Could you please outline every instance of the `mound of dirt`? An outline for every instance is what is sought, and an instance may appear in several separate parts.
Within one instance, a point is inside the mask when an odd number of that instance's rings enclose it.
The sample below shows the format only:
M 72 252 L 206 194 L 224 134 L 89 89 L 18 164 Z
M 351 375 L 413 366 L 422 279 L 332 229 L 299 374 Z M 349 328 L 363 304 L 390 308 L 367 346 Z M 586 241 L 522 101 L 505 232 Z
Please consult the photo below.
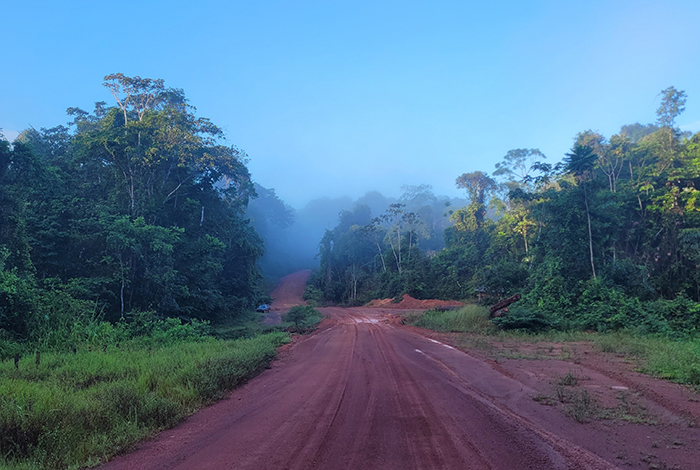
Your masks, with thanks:
M 376 308 L 405 309 L 423 309 L 427 310 L 439 307 L 457 307 L 464 306 L 464 304 L 458 301 L 446 301 L 433 299 L 419 300 L 414 298 L 407 294 L 405 294 L 400 302 L 396 303 L 392 298 L 384 299 L 375 299 L 365 305 L 365 307 Z

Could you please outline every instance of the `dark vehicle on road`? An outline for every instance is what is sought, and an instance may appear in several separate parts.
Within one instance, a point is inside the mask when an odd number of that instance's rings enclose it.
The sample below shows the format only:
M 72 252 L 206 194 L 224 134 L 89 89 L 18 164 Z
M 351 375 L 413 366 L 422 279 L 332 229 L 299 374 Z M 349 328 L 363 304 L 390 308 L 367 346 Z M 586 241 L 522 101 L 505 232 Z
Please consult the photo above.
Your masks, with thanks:
M 259 306 L 256 311 L 258 312 L 267 313 L 270 311 L 271 307 L 271 306 L 267 304 L 263 304 Z

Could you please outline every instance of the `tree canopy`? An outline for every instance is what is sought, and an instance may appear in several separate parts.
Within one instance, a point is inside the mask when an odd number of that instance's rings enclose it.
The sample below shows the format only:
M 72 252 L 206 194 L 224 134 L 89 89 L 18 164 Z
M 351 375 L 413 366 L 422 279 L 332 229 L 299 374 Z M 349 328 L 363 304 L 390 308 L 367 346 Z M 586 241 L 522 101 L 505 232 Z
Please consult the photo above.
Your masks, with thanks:
M 264 250 L 262 241 L 245 214 L 249 199 L 257 194 L 246 166 L 247 154 L 226 142 L 222 131 L 207 119 L 197 116 L 182 90 L 166 88 L 163 80 L 112 74 L 105 77 L 105 85 L 113 95 L 114 105 L 99 101 L 91 113 L 75 107 L 67 110 L 73 121 L 67 126 L 25 130 L 12 144 L 0 139 L 0 328 L 19 337 L 30 335 L 32 322 L 53 322 L 51 315 L 44 314 L 47 293 L 62 292 L 79 302 L 88 302 L 95 313 L 116 319 L 132 311 L 152 311 L 159 315 L 214 319 L 231 317 L 254 305 L 261 293 L 257 263 Z

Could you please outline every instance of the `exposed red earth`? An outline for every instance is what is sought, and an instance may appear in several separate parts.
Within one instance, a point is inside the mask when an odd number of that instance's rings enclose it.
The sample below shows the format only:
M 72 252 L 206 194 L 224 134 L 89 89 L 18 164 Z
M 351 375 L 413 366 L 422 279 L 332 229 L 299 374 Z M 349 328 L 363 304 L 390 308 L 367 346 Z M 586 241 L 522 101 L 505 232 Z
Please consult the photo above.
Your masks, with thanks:
M 423 310 L 432 309 L 438 307 L 457 307 L 465 305 L 461 302 L 457 301 L 445 301 L 432 299 L 424 300 L 419 300 L 414 298 L 407 294 L 405 294 L 399 302 L 394 302 L 393 298 L 372 300 L 364 307 L 371 307 L 378 308 Z
M 485 354 L 458 350 L 460 336 L 436 333 L 402 325 L 395 315 L 401 311 L 367 307 L 320 309 L 328 317 L 314 334 L 298 337 L 265 372 L 234 392 L 226 399 L 195 414 L 175 428 L 161 433 L 135 450 L 105 465 L 105 469 L 478 469 L 506 470 L 529 469 L 700 469 L 700 420 L 699 397 L 686 388 L 637 374 L 622 358 L 593 351 L 587 343 L 530 345 L 532 356 L 543 359 L 492 359 Z M 586 389 L 603 406 L 615 407 L 622 392 L 630 414 L 639 417 L 639 424 L 620 419 L 595 419 L 583 424 L 565 415 L 563 406 L 541 398 L 552 395 L 556 380 L 571 372 L 579 378 L 578 390 Z M 298 299 L 299 275 L 288 279 L 298 287 L 280 286 L 276 303 L 287 306 L 293 290 Z M 501 344 L 494 346 L 507 350 L 515 345 Z
M 280 279 L 278 286 L 270 293 L 273 300 L 270 311 L 263 320 L 264 324 L 277 325 L 281 323 L 281 315 L 287 311 L 292 307 L 298 305 L 305 305 L 306 303 L 303 299 L 303 295 L 306 283 L 311 273 L 311 270 L 303 270 L 288 275 Z

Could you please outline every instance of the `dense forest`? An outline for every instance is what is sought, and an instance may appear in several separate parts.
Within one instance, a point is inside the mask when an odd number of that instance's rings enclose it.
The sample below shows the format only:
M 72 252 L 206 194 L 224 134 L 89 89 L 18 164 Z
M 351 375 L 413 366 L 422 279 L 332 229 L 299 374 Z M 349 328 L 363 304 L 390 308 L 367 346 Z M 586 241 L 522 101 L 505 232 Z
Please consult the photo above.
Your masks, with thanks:
M 445 248 L 434 250 L 438 216 L 431 187 L 413 188 L 375 217 L 365 205 L 340 214 L 338 226 L 327 231 L 320 243 L 320 265 L 307 292 L 308 299 L 357 305 L 376 297 L 394 297 L 406 293 L 418 298 L 471 299 L 490 304 L 518 292 L 524 296 L 505 321 L 520 325 L 606 330 L 633 326 L 643 331 L 676 334 L 693 333 L 700 320 L 700 191 L 700 133 L 692 136 L 679 130 L 675 120 L 685 109 L 686 93 L 671 87 L 663 90 L 655 124 L 624 125 L 619 133 L 608 138 L 590 129 L 576 135 L 571 151 L 557 164 L 548 163 L 539 149 L 515 149 L 508 152 L 491 175 L 478 171 L 463 174 L 456 179 L 457 187 L 465 189 L 469 205 L 448 212 L 452 225 L 444 230 Z
M 68 108 L 72 123 L 48 129 L 26 129 L 12 144 L 0 138 L 0 332 L 6 340 L 37 340 L 52 331 L 70 330 L 74 324 L 100 317 L 116 322 L 132 312 L 149 311 L 160 316 L 214 320 L 229 318 L 254 305 L 263 294 L 258 263 L 265 246 L 246 215 L 248 200 L 256 195 L 243 151 L 226 144 L 222 130 L 207 119 L 197 116 L 181 89 L 165 88 L 164 81 L 114 74 L 106 76 L 104 84 L 114 98 L 113 106 L 97 101 L 93 113 L 77 108 Z
M 246 153 L 226 143 L 222 130 L 207 119 L 198 117 L 181 89 L 166 88 L 163 81 L 112 74 L 103 82 L 114 98 L 113 106 L 98 101 L 92 112 L 69 107 L 70 124 L 24 131 L 13 143 L 0 139 L 0 331 L 6 341 L 35 341 L 55 331 L 69 331 L 76 322 L 98 318 L 115 321 L 146 310 L 157 316 L 217 320 L 231 319 L 266 297 L 260 266 L 274 275 L 309 264 L 309 250 L 290 248 L 294 240 L 308 242 L 314 229 L 321 236 L 324 212 L 342 206 L 337 226 L 326 230 L 318 246 L 319 264 L 306 295 L 311 300 L 356 305 L 378 297 L 395 297 L 405 293 L 418 298 L 473 299 L 487 304 L 518 292 L 524 296 L 510 318 L 563 328 L 607 329 L 634 326 L 652 332 L 693 332 L 700 313 L 700 209 L 696 207 L 700 174 L 700 134 L 689 135 L 678 130 L 675 119 L 685 110 L 686 94 L 671 87 L 662 91 L 656 123 L 627 125 L 609 139 L 590 129 L 576 135 L 571 151 L 557 164 L 550 163 L 538 149 L 510 150 L 490 175 L 477 170 L 457 177 L 456 185 L 465 190 L 465 202 L 436 195 L 428 185 L 404 187 L 404 195 L 394 200 L 374 191 L 357 200 L 316 200 L 297 213 L 274 192 L 253 182 L 246 166 Z

